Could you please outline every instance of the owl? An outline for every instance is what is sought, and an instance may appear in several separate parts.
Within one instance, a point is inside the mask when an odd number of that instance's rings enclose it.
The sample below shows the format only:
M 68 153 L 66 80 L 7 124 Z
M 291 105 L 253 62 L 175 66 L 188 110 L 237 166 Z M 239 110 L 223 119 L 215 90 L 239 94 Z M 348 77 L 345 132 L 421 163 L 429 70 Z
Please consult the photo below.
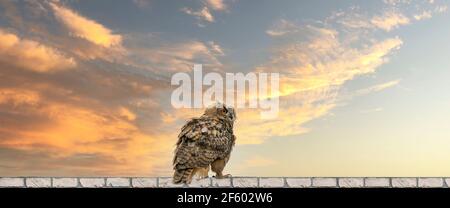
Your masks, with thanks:
M 235 143 L 236 138 L 233 132 L 233 126 L 236 116 L 234 108 L 218 103 L 211 107 L 207 108 L 202 116 L 189 120 L 181 129 L 176 146 L 173 162 L 174 173 L 173 178 L 173 183 L 190 183 L 194 175 L 199 175 L 207 178 L 209 169 L 216 173 L 216 178 L 224 178 L 231 175 L 224 175 L 223 170 L 229 159 L 233 147 Z

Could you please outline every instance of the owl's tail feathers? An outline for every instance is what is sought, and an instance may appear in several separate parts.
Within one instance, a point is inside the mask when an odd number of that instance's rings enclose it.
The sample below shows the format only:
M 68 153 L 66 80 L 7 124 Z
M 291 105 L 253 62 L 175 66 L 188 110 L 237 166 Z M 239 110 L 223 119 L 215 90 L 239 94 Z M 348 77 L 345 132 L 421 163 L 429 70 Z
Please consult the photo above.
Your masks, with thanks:
M 175 170 L 175 172 L 173 178 L 173 183 L 177 184 L 182 183 L 190 183 L 191 181 L 192 176 L 194 169 L 192 168 L 188 168 L 190 169 L 183 169 Z

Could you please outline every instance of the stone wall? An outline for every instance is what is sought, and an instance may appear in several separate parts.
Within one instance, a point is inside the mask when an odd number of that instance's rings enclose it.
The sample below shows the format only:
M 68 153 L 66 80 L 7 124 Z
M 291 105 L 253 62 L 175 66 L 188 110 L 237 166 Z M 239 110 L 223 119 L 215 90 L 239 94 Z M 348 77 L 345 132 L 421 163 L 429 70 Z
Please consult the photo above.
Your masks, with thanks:
M 170 177 L 65 177 L 0 177 L 0 188 L 16 187 L 27 188 L 46 188 L 50 187 L 59 188 L 85 188 L 110 187 L 133 188 L 156 188 L 191 187 L 269 187 L 302 188 L 321 188 L 325 187 L 346 188 L 412 188 L 416 187 L 423 188 L 448 188 L 450 184 L 450 178 L 441 178 L 437 177 L 429 178 L 400 178 L 378 177 L 374 178 L 368 177 L 338 177 L 264 177 L 236 177 L 225 179 L 208 178 L 199 180 L 194 179 L 192 183 L 188 185 L 176 185 L 172 183 Z

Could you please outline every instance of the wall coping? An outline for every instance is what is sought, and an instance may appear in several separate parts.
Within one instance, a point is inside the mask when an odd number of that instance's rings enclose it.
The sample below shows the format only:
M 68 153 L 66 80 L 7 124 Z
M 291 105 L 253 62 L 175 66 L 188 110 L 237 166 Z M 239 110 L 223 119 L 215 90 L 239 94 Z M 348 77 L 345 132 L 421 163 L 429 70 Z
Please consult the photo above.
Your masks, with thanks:
M 190 188 L 194 187 L 199 188 L 229 187 L 241 188 L 256 187 L 265 188 L 449 188 L 450 182 L 450 177 L 235 177 L 224 179 L 218 179 L 211 177 L 199 180 L 193 179 L 192 183 L 188 185 L 184 184 L 173 184 L 170 177 L 0 177 L 0 188 L 174 188 L 183 187 Z

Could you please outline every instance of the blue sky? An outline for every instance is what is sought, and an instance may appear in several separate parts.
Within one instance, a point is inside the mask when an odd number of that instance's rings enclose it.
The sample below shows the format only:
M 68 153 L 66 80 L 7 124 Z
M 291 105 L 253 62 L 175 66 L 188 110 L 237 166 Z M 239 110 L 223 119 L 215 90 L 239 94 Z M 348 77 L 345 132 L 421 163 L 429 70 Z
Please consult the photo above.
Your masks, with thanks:
M 280 113 L 276 119 L 262 120 L 255 109 L 239 109 L 236 130 L 238 141 L 227 170 L 234 175 L 287 176 L 440 176 L 450 174 L 450 169 L 442 165 L 450 162 L 449 118 L 450 111 L 449 76 L 450 32 L 448 2 L 441 0 L 327 1 L 277 1 L 209 0 L 163 1 L 151 0 L 115 1 L 49 0 L 44 1 L 0 0 L 0 77 L 4 80 L 0 85 L 0 159 L 0 175 L 49 175 L 72 176 L 117 175 L 171 175 L 171 159 L 177 132 L 188 118 L 201 115 L 201 110 L 175 109 L 170 104 L 170 76 L 178 72 L 191 72 L 194 63 L 203 64 L 206 71 L 233 72 L 280 72 Z

